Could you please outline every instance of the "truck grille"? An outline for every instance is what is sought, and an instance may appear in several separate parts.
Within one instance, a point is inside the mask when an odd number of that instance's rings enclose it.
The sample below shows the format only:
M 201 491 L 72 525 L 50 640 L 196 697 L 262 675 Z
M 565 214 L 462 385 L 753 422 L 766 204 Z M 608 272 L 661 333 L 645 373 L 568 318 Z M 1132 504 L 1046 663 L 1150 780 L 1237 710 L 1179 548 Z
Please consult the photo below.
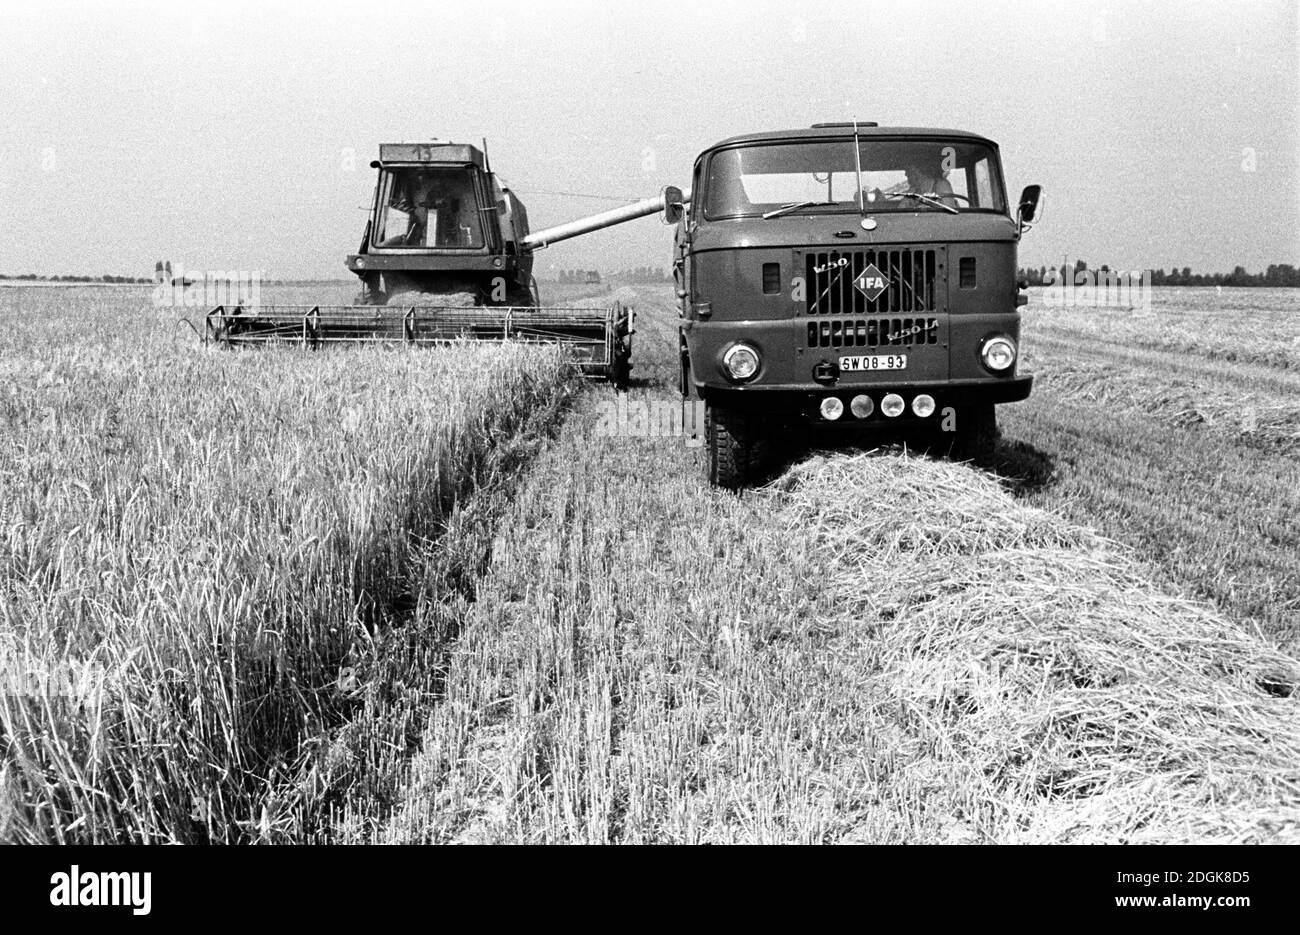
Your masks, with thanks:
M 808 346 L 812 348 L 839 347 L 912 347 L 939 344 L 938 318 L 871 318 L 867 319 L 826 319 L 807 323 Z
M 849 251 L 810 252 L 806 255 L 807 313 L 815 315 L 856 315 L 886 313 L 931 312 L 936 310 L 935 280 L 936 276 L 936 251 L 931 248 L 900 247 Z M 871 302 L 854 284 L 854 280 L 872 263 L 884 274 L 889 287 Z

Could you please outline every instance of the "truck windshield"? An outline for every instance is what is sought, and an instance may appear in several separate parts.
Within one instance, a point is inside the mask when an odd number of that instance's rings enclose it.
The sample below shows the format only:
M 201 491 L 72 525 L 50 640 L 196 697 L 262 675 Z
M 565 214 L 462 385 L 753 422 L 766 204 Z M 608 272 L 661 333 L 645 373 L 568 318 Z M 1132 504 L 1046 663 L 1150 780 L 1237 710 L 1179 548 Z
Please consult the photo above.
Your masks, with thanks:
M 378 216 L 374 225 L 373 246 L 380 248 L 474 248 L 483 246 L 482 227 L 471 169 L 456 167 L 416 167 L 387 169 L 382 176 Z
M 853 139 L 740 146 L 715 152 L 708 163 L 704 212 L 707 219 L 769 215 L 774 217 L 857 211 L 859 201 Z M 862 140 L 860 150 L 863 204 L 868 212 L 909 211 L 1006 212 L 1006 205 L 996 153 L 986 144 L 964 140 Z

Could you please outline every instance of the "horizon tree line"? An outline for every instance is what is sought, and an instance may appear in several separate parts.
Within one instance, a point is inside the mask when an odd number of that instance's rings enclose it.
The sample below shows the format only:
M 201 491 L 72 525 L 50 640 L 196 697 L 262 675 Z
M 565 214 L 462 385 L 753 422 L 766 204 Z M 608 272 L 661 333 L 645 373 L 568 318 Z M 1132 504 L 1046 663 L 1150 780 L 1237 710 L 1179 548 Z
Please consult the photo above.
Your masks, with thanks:
M 1217 286 L 1240 287 L 1300 287 L 1300 268 L 1291 264 L 1270 264 L 1263 273 L 1251 273 L 1238 264 L 1231 273 L 1199 273 L 1186 266 L 1181 269 L 1175 268 L 1167 272 L 1163 268 L 1150 271 L 1150 285 L 1155 286 Z M 1018 279 L 1026 281 L 1030 286 L 1067 283 L 1079 285 L 1086 281 L 1080 274 L 1091 272 L 1104 273 L 1113 270 L 1107 263 L 1091 271 L 1086 261 L 1077 259 L 1074 263 L 1067 262 L 1057 266 L 1023 267 L 1018 269 Z

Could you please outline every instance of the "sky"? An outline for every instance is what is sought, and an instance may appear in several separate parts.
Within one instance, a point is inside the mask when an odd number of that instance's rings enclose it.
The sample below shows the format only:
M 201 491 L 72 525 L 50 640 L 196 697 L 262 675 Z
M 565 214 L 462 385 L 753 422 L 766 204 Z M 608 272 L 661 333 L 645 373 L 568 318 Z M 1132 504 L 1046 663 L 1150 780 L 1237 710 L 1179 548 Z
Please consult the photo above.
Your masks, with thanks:
M 370 164 L 381 141 L 487 138 L 493 167 L 524 200 L 534 229 L 656 194 L 665 184 L 687 185 L 696 154 L 734 134 L 846 119 L 969 129 L 1000 143 L 1008 188 L 1044 185 L 1044 215 L 1021 243 L 1021 265 L 1059 264 L 1064 256 L 1123 269 L 1263 270 L 1270 262 L 1300 263 L 1300 43 L 1296 0 L 1093 2 L 654 2 L 332 3 L 10 3 L 0 2 L 0 273 L 152 275 L 155 260 L 165 257 L 190 269 L 261 271 L 265 278 L 347 278 L 342 259 L 360 242 L 374 181 Z M 537 256 L 537 271 L 670 265 L 671 230 L 649 217 L 552 247 Z

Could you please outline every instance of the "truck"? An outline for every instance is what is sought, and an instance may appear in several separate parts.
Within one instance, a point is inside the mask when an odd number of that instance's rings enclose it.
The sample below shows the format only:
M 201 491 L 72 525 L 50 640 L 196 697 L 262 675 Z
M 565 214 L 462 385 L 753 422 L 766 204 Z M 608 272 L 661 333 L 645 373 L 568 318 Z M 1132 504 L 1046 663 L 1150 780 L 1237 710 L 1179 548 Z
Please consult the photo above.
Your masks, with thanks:
M 1007 196 L 997 143 L 967 131 L 847 122 L 731 137 L 705 149 L 694 162 L 690 194 L 675 204 L 674 275 L 679 315 L 680 386 L 684 398 L 703 401 L 708 480 L 718 487 L 740 489 L 759 475 L 780 439 L 799 433 L 908 433 L 951 456 L 990 466 L 997 437 L 996 406 L 1028 398 L 1034 378 L 1019 372 L 1021 307 L 1028 301 L 1016 277 L 1018 242 L 1037 214 L 1042 187 L 1030 184 L 1013 204 Z

